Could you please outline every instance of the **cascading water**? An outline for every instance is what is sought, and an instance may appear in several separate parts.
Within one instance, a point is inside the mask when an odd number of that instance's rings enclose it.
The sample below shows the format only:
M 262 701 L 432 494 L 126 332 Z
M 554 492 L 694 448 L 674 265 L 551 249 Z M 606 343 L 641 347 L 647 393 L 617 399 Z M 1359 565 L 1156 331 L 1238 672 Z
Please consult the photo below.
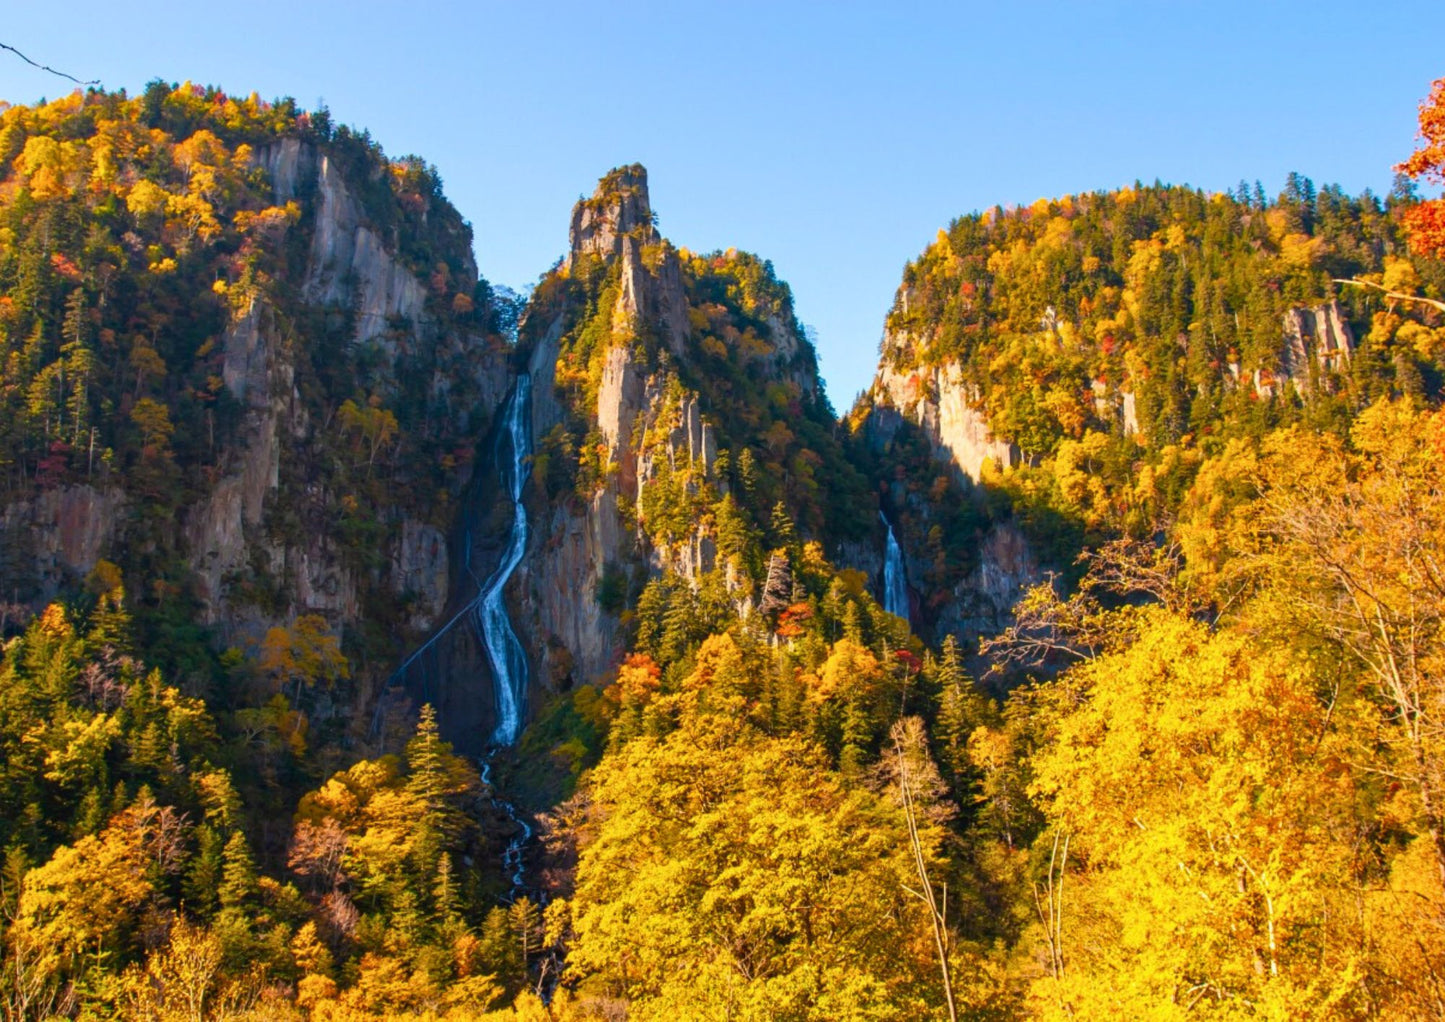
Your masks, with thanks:
M 907 588 L 906 573 L 901 548 L 897 541 L 891 525 L 880 510 L 880 518 L 886 528 L 886 545 L 885 549 L 883 602 L 885 610 L 906 620 L 909 618 L 909 600 Z
M 498 476 L 510 500 L 513 514 L 507 544 L 494 572 L 483 585 L 472 568 L 472 527 L 466 529 L 464 559 L 479 592 L 405 660 L 392 678 L 402 679 L 414 664 L 425 667 L 425 656 L 459 622 L 467 620 L 485 651 L 492 672 L 496 722 L 489 739 L 489 751 L 481 761 L 482 780 L 491 788 L 492 762 L 498 749 L 515 744 L 525 718 L 528 682 L 528 667 L 525 652 L 508 616 L 505 601 L 505 587 L 525 554 L 529 528 L 522 498 L 529 471 L 529 460 L 532 448 L 530 375 L 522 372 L 502 408 L 503 429 L 497 440 L 496 460 Z M 525 877 L 524 851 L 533 829 L 514 804 L 494 794 L 495 803 L 519 829 L 504 851 L 503 866 L 511 884 L 513 898 L 523 893 Z
M 495 572 L 473 606 L 476 628 L 485 648 L 493 673 L 497 721 L 490 740 L 494 746 L 509 746 L 516 742 L 525 713 L 528 671 L 525 653 L 511 623 L 505 604 L 505 586 L 525 553 L 528 534 L 526 513 L 522 500 L 531 449 L 530 424 L 530 377 L 526 373 L 519 375 L 506 407 L 506 435 L 511 449 L 507 458 L 498 450 L 499 474 L 513 504 L 513 519 L 507 547 Z
M 525 553 L 528 535 L 527 515 L 522 499 L 529 468 L 531 449 L 530 375 L 520 374 L 506 409 L 506 434 L 510 447 L 510 458 L 504 457 L 499 444 L 497 469 L 513 505 L 513 519 L 507 546 L 493 576 L 474 605 L 474 622 L 492 668 L 497 717 L 491 740 L 493 748 L 515 744 L 525 716 L 528 679 L 528 668 L 525 652 L 511 624 L 505 603 L 505 586 Z M 513 803 L 497 797 L 496 802 L 520 830 L 504 850 L 503 861 L 515 898 L 525 887 L 524 849 L 532 834 L 532 828 Z M 483 781 L 491 786 L 492 753 L 482 763 Z

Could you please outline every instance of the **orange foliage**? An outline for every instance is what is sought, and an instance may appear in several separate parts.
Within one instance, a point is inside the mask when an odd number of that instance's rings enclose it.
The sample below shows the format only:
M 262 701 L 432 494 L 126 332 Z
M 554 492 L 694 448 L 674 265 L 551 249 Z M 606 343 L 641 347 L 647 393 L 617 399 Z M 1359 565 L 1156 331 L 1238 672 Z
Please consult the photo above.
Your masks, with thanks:
M 812 608 L 805 601 L 789 605 L 779 616 L 776 632 L 781 638 L 795 638 L 804 634 L 803 624 L 813 616 Z
M 1396 171 L 1412 177 L 1421 177 L 1434 183 L 1445 184 L 1445 77 L 1433 82 L 1430 96 L 1419 105 L 1419 137 L 1422 143 L 1407 160 L 1396 166 Z M 1402 220 L 1414 251 L 1430 257 L 1445 257 L 1445 197 L 1423 202 L 1405 211 Z
M 628 656 L 618 671 L 618 676 L 615 688 L 619 703 L 626 705 L 645 705 L 661 688 L 661 670 L 654 660 L 645 653 L 635 653 Z
M 1436 258 L 1445 258 L 1445 199 L 1437 199 L 1424 202 L 1403 211 L 1400 219 L 1408 235 L 1411 249 L 1419 254 Z

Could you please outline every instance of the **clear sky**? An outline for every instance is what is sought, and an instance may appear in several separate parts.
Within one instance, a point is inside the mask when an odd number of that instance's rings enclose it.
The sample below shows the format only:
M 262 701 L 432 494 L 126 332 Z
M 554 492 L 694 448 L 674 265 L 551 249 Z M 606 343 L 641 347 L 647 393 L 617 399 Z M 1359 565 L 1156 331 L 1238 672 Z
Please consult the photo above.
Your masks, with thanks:
M 679 2 L 405 3 L 253 0 L 243 4 L 142 4 L 10 0 L 0 21 L 0 40 L 76 76 L 136 92 L 152 77 L 216 84 L 231 92 L 293 96 L 308 108 L 324 98 L 336 121 L 369 128 L 390 154 L 418 153 L 439 167 L 449 196 L 475 227 L 478 264 L 488 279 L 520 288 L 531 283 L 564 252 L 569 208 L 610 166 L 645 163 L 662 229 L 675 243 L 699 250 L 736 246 L 765 255 L 794 289 L 798 316 L 817 330 L 823 374 L 840 412 L 871 379 L 883 320 L 904 267 L 952 217 L 972 210 L 1155 178 L 1217 190 L 1259 178 L 1274 195 L 1291 169 L 1350 190 L 1388 191 L 1392 166 L 1412 149 L 1417 102 L 1445 71 L 1445 3 L 1400 0 L 1379 8 L 1362 3 L 1017 3 Z M 69 90 L 67 84 L 0 52 L 0 98 L 23 103 Z

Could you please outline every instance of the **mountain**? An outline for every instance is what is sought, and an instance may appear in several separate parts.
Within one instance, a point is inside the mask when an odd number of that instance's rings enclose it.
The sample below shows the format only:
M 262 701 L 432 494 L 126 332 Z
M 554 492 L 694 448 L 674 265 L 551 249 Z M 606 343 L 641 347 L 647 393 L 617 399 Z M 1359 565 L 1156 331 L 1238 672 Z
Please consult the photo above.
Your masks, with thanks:
M 342 631 L 361 663 L 395 658 L 394 632 L 424 632 L 440 614 L 450 586 L 449 527 L 471 479 L 473 444 L 507 387 L 507 344 L 488 285 L 477 277 L 468 227 L 441 195 L 438 176 L 420 160 L 389 162 L 371 141 L 290 107 L 228 97 L 214 89 L 157 87 L 138 98 L 95 94 L 7 112 L 0 154 L 9 173 L 4 252 L 0 256 L 8 357 L 0 529 L 8 599 L 27 604 L 74 591 L 103 561 L 118 565 L 152 652 L 168 663 L 197 663 L 206 645 L 245 647 L 300 617 L 317 614 Z
M 157 81 L 137 98 L 97 91 L 0 111 L 0 376 L 0 1003 L 7 1018 L 628 1018 L 1423 1017 L 1433 1013 L 1445 902 L 1440 676 L 1445 544 L 1445 267 L 1415 229 L 1433 208 L 1403 185 L 1383 201 L 1291 177 L 1279 197 L 1143 184 L 958 217 L 907 266 L 885 323 L 874 385 L 840 418 L 829 405 L 788 285 L 757 254 L 689 251 L 659 234 L 643 166 L 615 167 L 571 211 L 568 248 L 523 299 L 478 277 L 469 228 L 445 198 L 436 169 L 295 105 Z
M 1076 553 L 1120 536 L 1147 537 L 1168 529 L 1201 459 L 1219 454 L 1229 442 L 1299 422 L 1338 431 L 1358 409 L 1386 394 L 1438 400 L 1441 380 L 1426 309 L 1400 302 L 1385 308 L 1367 287 L 1341 288 L 1338 281 L 1352 278 L 1440 288 L 1438 263 L 1408 257 L 1397 218 L 1372 195 L 1353 198 L 1295 175 L 1277 200 L 1242 185 L 1234 195 L 1155 185 L 1080 195 L 958 217 L 907 269 L 886 321 L 878 374 L 849 418 L 882 462 L 898 467 L 885 501 L 900 533 L 925 633 L 982 637 L 1001 631 L 1022 588 L 1048 570 L 1074 576 Z

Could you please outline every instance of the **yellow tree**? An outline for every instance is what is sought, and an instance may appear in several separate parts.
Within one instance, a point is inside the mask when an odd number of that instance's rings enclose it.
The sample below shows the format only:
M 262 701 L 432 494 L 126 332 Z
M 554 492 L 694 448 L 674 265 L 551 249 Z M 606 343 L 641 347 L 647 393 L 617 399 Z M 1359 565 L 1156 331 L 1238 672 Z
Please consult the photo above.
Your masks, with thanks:
M 325 619 L 318 614 L 299 615 L 289 627 L 274 627 L 269 629 L 262 644 L 260 658 L 260 669 L 274 679 L 280 689 L 289 683 L 295 685 L 295 700 L 299 701 L 303 684 L 309 687 L 323 681 L 328 685 L 350 678 L 349 662 L 341 650 L 339 639 L 331 633 Z
M 689 712 L 696 693 L 676 696 L 681 726 L 663 737 L 639 736 L 603 760 L 590 787 L 598 835 L 582 853 L 570 915 L 575 936 L 567 957 L 573 982 L 630 998 L 629 1018 L 916 1018 L 938 1003 L 933 938 L 920 904 L 903 890 L 919 882 L 900 810 L 864 792 L 843 788 L 815 749 L 795 739 L 766 739 L 732 716 Z M 931 860 L 939 837 L 935 827 L 920 830 L 923 854 Z
M 1160 609 L 1144 613 L 1134 645 L 1079 665 L 1047 689 L 1056 717 L 1049 743 L 1034 759 L 1032 792 L 1053 825 L 1041 840 L 1051 869 L 1040 889 L 1039 917 L 1050 965 L 1033 990 L 1035 1011 L 1043 1016 L 1181 1018 L 1203 1011 L 1224 1016 L 1317 1017 L 1363 1005 L 1356 872 L 1362 827 L 1354 809 L 1361 795 L 1350 758 L 1362 710 L 1347 700 L 1323 702 L 1311 666 L 1275 644 L 1265 649 L 1235 631 L 1214 632 L 1186 617 Z
M 355 442 L 366 449 L 368 471 L 372 468 L 378 454 L 393 443 L 398 433 L 399 423 L 394 413 L 382 407 L 379 397 L 373 396 L 364 407 L 349 399 L 343 403 L 338 413 L 339 422 L 343 433 L 352 436 Z
M 1396 753 L 1382 768 L 1407 780 L 1418 800 L 1419 821 L 1432 846 L 1441 883 L 1445 886 L 1445 469 L 1445 412 L 1417 412 L 1406 402 L 1378 404 L 1358 417 L 1349 443 L 1296 429 L 1273 438 L 1266 446 L 1258 480 L 1260 496 L 1242 512 L 1254 543 L 1239 556 L 1237 570 L 1248 574 L 1268 605 L 1267 618 L 1284 624 L 1283 634 L 1310 636 L 1329 645 L 1358 667 L 1391 714 L 1379 737 Z

